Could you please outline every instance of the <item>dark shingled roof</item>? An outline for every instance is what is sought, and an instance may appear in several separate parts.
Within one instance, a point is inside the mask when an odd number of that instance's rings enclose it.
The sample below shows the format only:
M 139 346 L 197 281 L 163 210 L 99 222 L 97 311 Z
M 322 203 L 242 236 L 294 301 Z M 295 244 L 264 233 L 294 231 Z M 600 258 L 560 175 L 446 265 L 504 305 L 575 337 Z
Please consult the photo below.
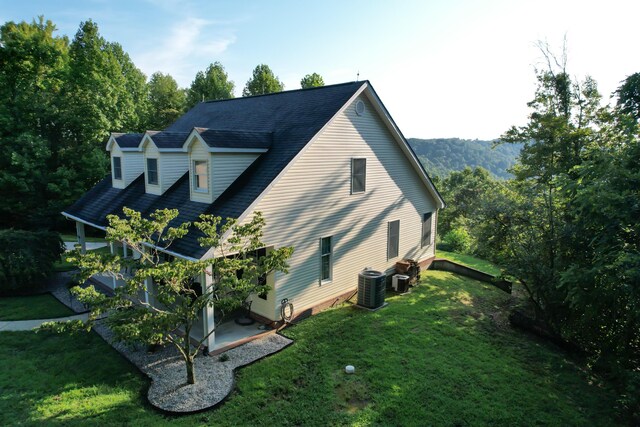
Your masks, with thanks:
M 177 208 L 181 214 L 174 223 L 196 220 L 200 213 L 209 213 L 224 217 L 238 218 L 320 130 L 355 93 L 367 81 L 362 81 L 302 90 L 289 91 L 266 95 L 200 103 L 167 128 L 165 132 L 189 132 L 196 127 L 225 131 L 238 135 L 264 138 L 270 133 L 271 147 L 263 154 L 210 205 L 189 200 L 189 181 L 187 173 L 161 196 L 145 194 L 143 175 L 139 177 L 125 189 L 116 189 L 111 187 L 111 178 L 107 177 L 66 210 L 66 213 L 97 225 L 105 226 L 107 213 L 121 214 L 123 205 L 148 214 L 159 208 Z M 170 249 L 178 253 L 196 258 L 202 257 L 208 249 L 200 247 L 197 239 L 202 235 L 194 228 L 187 236 L 173 244 Z M 213 132 L 213 141 L 217 140 Z
M 252 148 L 265 149 L 269 148 L 272 142 L 273 132 L 232 131 L 230 130 L 216 130 L 197 127 L 196 130 L 209 147 L 226 148 Z
M 159 149 L 170 148 L 182 148 L 183 145 L 190 132 L 179 132 L 157 131 L 148 131 L 149 135 L 155 144 Z
M 119 133 L 112 133 L 113 137 L 120 148 L 134 148 L 138 147 L 144 134 L 138 133 L 131 133 L 127 134 Z

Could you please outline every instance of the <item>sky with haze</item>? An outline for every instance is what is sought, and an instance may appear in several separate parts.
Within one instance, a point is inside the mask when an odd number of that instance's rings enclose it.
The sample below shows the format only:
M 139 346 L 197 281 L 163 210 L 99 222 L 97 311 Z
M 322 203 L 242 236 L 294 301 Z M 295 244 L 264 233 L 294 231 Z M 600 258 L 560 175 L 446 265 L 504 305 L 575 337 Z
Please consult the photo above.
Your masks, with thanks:
M 72 38 L 83 20 L 94 20 L 106 40 L 120 43 L 138 67 L 148 76 L 156 71 L 171 74 L 181 87 L 188 87 L 196 73 L 215 61 L 220 61 L 235 84 L 235 93 L 238 97 L 256 65 L 266 63 L 285 84 L 285 90 L 299 89 L 302 76 L 315 72 L 322 75 L 327 85 L 356 80 L 369 80 L 406 137 L 425 138 L 451 137 L 487 139 L 497 138 L 512 125 L 526 124 L 528 113 L 526 103 L 532 99 L 535 87 L 534 67 L 544 65 L 536 41 L 546 41 L 559 54 L 566 35 L 568 51 L 568 71 L 580 80 L 588 74 L 597 80 L 605 103 L 626 76 L 640 71 L 640 49 L 638 45 L 638 18 L 640 14 L 640 1 L 487 0 L 411 1 L 342 0 L 300 1 L 113 0 L 61 1 L 34 0 L 30 1 L 0 0 L 0 22 L 31 20 L 41 15 L 55 23 L 59 34 Z

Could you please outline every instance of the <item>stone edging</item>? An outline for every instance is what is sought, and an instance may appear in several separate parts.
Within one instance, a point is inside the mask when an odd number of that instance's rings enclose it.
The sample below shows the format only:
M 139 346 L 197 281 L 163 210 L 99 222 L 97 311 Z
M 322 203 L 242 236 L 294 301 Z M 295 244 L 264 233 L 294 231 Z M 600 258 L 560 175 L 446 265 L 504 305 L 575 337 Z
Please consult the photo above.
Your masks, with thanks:
M 447 271 L 462 275 L 474 279 L 491 284 L 507 293 L 511 294 L 512 288 L 512 283 L 508 281 L 499 279 L 492 275 L 470 267 L 442 258 L 435 258 L 431 264 L 430 269 L 443 271 Z

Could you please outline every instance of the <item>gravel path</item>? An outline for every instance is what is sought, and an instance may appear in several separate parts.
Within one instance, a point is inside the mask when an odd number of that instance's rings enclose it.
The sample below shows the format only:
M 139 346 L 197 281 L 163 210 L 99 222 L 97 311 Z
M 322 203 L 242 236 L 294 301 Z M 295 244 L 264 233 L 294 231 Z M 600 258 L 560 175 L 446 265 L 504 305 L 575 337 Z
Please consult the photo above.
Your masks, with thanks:
M 234 387 L 234 370 L 277 352 L 289 345 L 294 341 L 274 333 L 269 334 L 222 353 L 228 356 L 228 360 L 223 362 L 219 360 L 221 355 L 207 356 L 200 354 L 195 358 L 195 366 L 196 384 L 190 386 L 186 381 L 186 367 L 177 350 L 172 346 L 168 346 L 152 353 L 146 351 L 144 347 L 132 347 L 114 341 L 112 331 L 100 320 L 93 328 L 103 339 L 129 360 L 151 379 L 152 383 L 147 393 L 149 402 L 154 406 L 165 411 L 175 413 L 188 413 L 200 411 L 216 406 L 228 396 Z M 85 307 L 72 297 L 66 289 L 67 277 L 61 277 L 53 282 L 50 291 L 63 303 L 77 312 L 85 311 Z

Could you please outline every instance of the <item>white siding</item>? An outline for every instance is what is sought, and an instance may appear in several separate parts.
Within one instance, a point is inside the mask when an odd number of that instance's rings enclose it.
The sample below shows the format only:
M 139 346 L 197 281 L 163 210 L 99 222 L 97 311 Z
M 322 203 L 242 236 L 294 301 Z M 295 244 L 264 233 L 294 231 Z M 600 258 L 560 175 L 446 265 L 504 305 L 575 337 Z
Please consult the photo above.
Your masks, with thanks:
M 162 193 L 160 184 L 161 180 L 160 175 L 161 175 L 160 158 L 160 154 L 155 144 L 151 143 L 147 143 L 143 145 L 144 149 L 144 164 L 145 178 L 144 176 L 145 184 L 145 192 L 150 194 L 161 195 Z M 150 184 L 148 183 L 147 166 L 147 158 L 154 158 L 158 159 L 158 185 Z
M 198 139 L 194 137 L 195 141 L 190 145 L 189 154 L 190 188 L 191 196 L 191 200 L 206 203 L 211 203 L 225 191 L 257 158 L 260 154 L 250 153 L 210 153 L 206 147 Z M 207 191 L 195 191 L 193 182 L 194 166 L 194 160 L 207 160 L 209 183 Z
M 159 181 L 162 194 L 169 189 L 173 184 L 189 170 L 189 161 L 187 153 L 160 153 L 160 156 L 158 164 L 159 170 Z
M 208 151 L 196 137 L 194 137 L 194 141 L 190 144 L 189 153 L 189 169 L 190 173 L 189 180 L 189 186 L 192 201 L 207 203 L 212 203 L 213 201 L 212 195 L 211 164 L 211 155 Z M 202 160 L 207 161 L 208 173 L 209 181 L 207 191 L 194 191 L 193 177 L 194 175 L 194 160 Z
M 396 261 L 405 258 L 421 260 L 434 256 L 434 244 L 421 249 L 422 214 L 436 211 L 436 203 L 402 151 L 366 97 L 361 95 L 367 109 L 362 116 L 355 115 L 355 101 L 326 128 L 257 205 L 255 209 L 264 212 L 266 223 L 264 242 L 277 247 L 290 245 L 295 248 L 288 275 L 278 274 L 276 278 L 275 295 L 269 297 L 276 305 L 254 304 L 256 312 L 271 319 L 279 319 L 278 302 L 287 297 L 293 304 L 296 313 L 357 287 L 357 275 L 365 266 L 384 271 L 394 267 Z M 320 284 L 320 237 L 333 236 L 333 276 L 331 282 Z M 351 195 L 351 161 L 353 157 L 366 158 L 366 192 Z M 387 261 L 387 223 L 393 220 L 400 220 L 399 257 Z
M 119 148 L 117 144 L 113 144 L 112 149 L 110 154 L 112 171 L 113 169 L 113 157 L 116 156 L 121 158 L 122 175 L 122 180 L 117 180 L 113 179 L 113 172 L 112 173 L 112 186 L 115 188 L 124 188 L 130 184 L 134 180 L 144 171 L 143 156 L 141 152 L 124 152 Z
M 260 155 L 253 153 L 213 153 L 211 157 L 213 175 L 212 184 L 212 196 L 214 200 L 224 192 L 257 158 Z

